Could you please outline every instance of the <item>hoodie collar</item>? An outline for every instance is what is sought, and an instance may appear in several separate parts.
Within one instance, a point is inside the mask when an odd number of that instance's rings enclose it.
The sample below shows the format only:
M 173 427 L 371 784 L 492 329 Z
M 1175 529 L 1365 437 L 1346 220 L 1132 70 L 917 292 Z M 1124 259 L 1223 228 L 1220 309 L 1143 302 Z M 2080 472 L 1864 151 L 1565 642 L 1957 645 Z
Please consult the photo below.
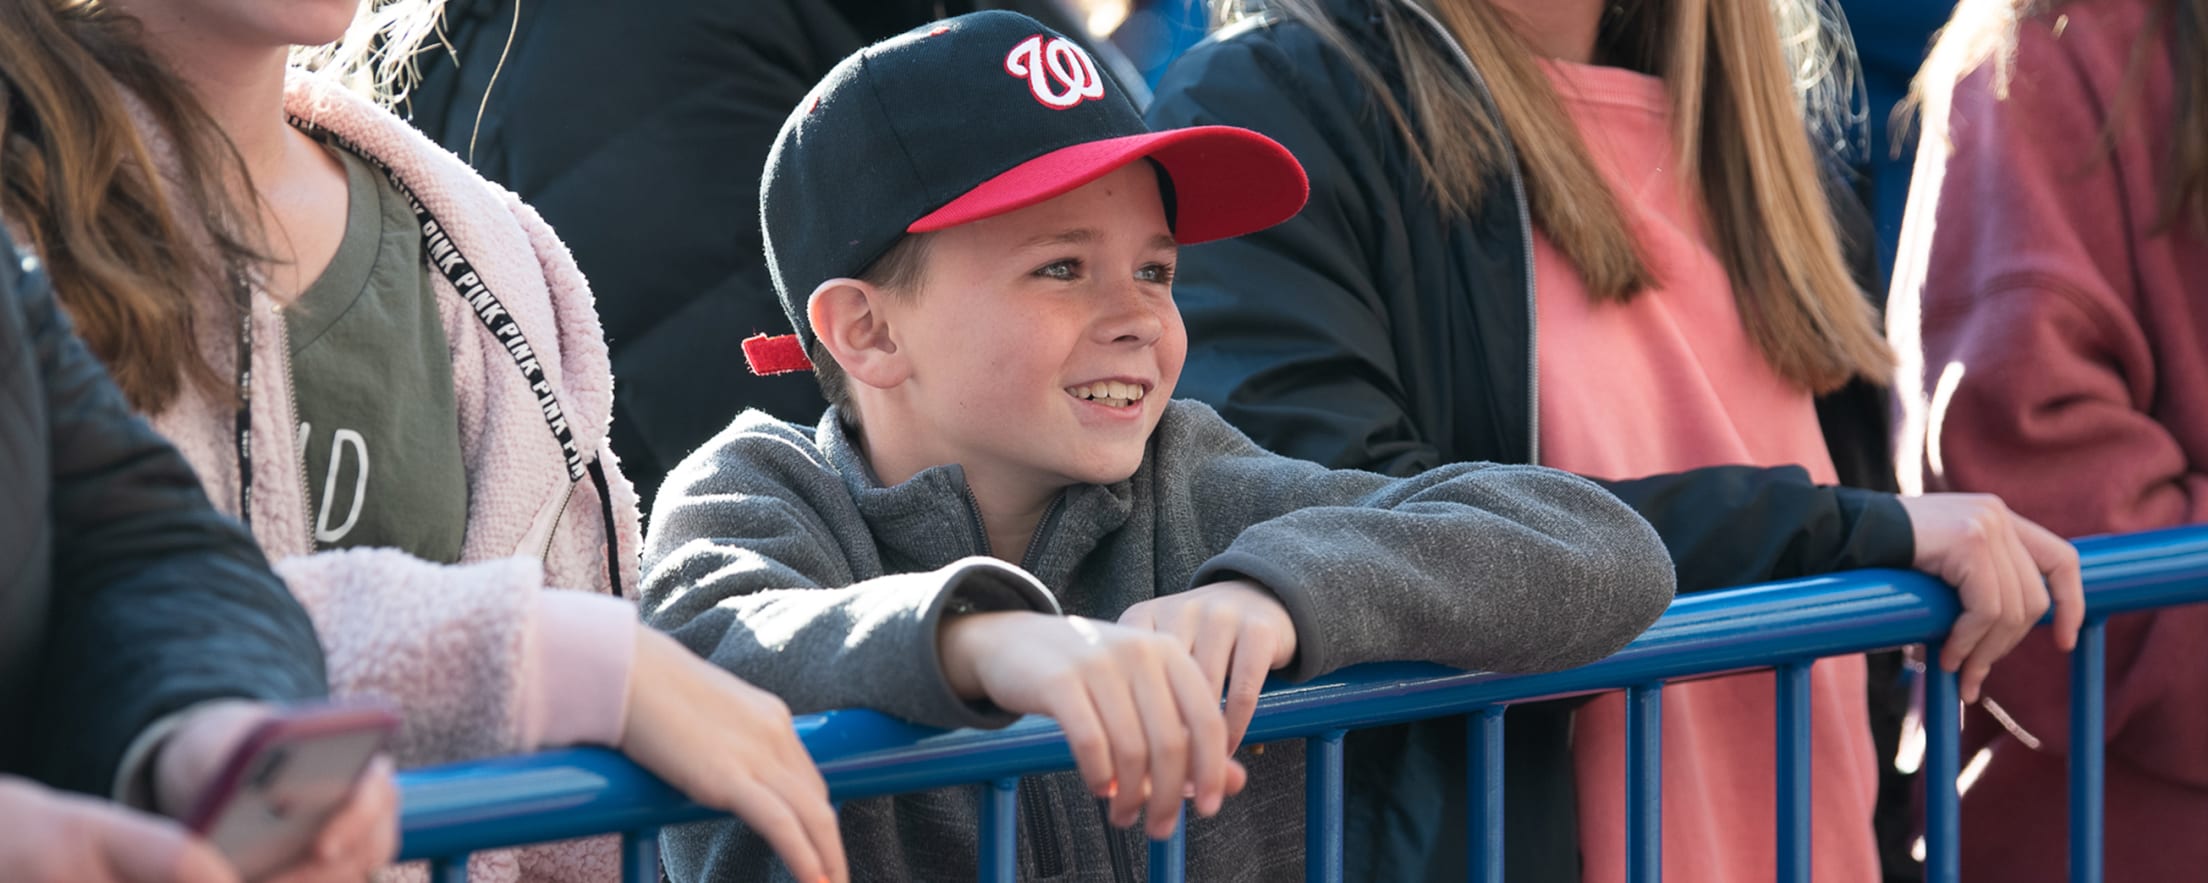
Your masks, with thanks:
M 831 468 L 842 478 L 859 511 L 885 552 L 917 568 L 936 569 L 965 556 L 990 554 L 986 532 L 962 465 L 953 463 L 930 467 L 894 486 L 883 485 L 855 438 L 845 428 L 841 408 L 830 406 L 815 427 L 815 440 Z M 1043 521 L 1023 563 L 1032 574 L 1054 590 L 1066 588 L 1076 567 L 1109 535 L 1126 524 L 1133 510 L 1134 484 L 1148 472 L 1147 460 L 1135 479 L 1107 485 L 1081 484 L 1064 489 Z

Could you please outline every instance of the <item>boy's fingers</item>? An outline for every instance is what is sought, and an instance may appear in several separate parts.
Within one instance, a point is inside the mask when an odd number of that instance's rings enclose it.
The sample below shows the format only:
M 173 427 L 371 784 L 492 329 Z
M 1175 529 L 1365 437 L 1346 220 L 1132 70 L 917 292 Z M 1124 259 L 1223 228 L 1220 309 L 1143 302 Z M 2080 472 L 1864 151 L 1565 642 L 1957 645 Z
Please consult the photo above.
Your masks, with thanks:
M 1214 707 L 1221 701 L 1238 642 L 1235 624 L 1230 617 L 1213 617 L 1207 616 L 1201 632 L 1191 646 L 1198 669 L 1208 685 L 1208 695 Z
M 1148 817 L 1148 831 L 1154 839 L 1160 837 L 1159 828 L 1165 825 L 1167 835 L 1189 773 L 1191 756 L 1194 751 L 1193 741 L 1166 672 L 1165 660 L 1152 660 L 1133 685 L 1135 702 L 1140 711 L 1148 755 L 1148 793 L 1144 795 Z
M 1166 669 L 1190 735 L 1190 787 L 1182 792 L 1193 797 L 1198 814 L 1207 817 L 1215 813 L 1224 796 L 1226 765 L 1228 760 L 1226 727 L 1214 692 L 1194 664 L 1184 660 L 1178 660 Z
M 1239 750 L 1256 708 L 1270 664 L 1274 648 L 1270 646 L 1255 646 L 1255 641 L 1237 640 L 1234 647 L 1224 713 L 1228 734 L 1228 748 L 1230 752 Z
M 758 781 L 746 779 L 731 790 L 737 816 L 749 827 L 767 841 L 798 881 L 818 881 L 826 874 L 821 859 L 797 814 L 781 796 Z
M 1126 676 L 1116 668 L 1092 677 L 1088 688 L 1101 728 L 1106 735 L 1108 752 L 1111 762 L 1105 795 L 1110 804 L 1113 823 L 1125 827 L 1139 811 L 1148 762 L 1147 742 L 1141 716 Z
M 1078 770 L 1093 793 L 1104 796 L 1114 777 L 1114 765 L 1111 753 L 1111 743 L 1099 720 L 1100 716 L 1086 690 L 1060 698 L 1052 712 L 1067 740 Z

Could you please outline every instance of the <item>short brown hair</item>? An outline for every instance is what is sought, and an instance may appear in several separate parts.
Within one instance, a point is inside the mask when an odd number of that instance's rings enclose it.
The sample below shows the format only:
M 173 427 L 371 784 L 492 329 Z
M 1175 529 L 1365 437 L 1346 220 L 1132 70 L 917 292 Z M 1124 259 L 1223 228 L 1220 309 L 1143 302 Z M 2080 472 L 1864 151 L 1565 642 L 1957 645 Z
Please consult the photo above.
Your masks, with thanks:
M 931 233 L 905 234 L 855 277 L 895 296 L 909 296 L 915 293 L 923 280 Z M 849 397 L 847 377 L 828 349 L 816 333 L 808 356 L 813 364 L 813 373 L 827 402 L 842 410 L 847 421 L 855 423 L 856 411 Z

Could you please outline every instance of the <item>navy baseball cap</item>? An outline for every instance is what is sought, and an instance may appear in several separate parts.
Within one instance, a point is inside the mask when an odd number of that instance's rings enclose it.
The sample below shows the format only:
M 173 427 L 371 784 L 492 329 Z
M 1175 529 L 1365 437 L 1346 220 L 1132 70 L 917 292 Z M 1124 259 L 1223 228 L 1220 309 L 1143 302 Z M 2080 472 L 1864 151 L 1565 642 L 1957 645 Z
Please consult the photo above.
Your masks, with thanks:
M 744 349 L 755 374 L 809 369 L 808 299 L 820 282 L 860 274 L 906 234 L 936 231 L 1024 208 L 1070 192 L 1138 159 L 1155 161 L 1166 179 L 1168 220 L 1178 243 L 1193 244 L 1250 233 L 1286 220 L 1300 210 L 1309 194 L 1305 172 L 1286 148 L 1259 133 L 1235 127 L 1206 126 L 1151 132 L 1128 96 L 1079 44 L 1022 14 L 992 9 L 947 19 L 871 45 L 844 59 L 813 89 L 783 125 L 766 163 L 761 189 L 761 219 L 769 274 L 797 335 L 746 339 Z

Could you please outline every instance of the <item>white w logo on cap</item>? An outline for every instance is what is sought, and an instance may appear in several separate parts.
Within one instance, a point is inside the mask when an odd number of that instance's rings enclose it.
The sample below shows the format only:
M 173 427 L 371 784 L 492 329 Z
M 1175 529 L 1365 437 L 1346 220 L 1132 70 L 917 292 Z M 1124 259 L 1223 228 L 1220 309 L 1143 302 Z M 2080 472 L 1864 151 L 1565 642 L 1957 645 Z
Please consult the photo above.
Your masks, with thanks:
M 1069 109 L 1088 99 L 1101 99 L 1104 94 L 1103 80 L 1090 56 L 1077 45 L 1063 37 L 1052 37 L 1046 43 L 1044 35 L 1036 34 L 1015 45 L 1004 61 L 1005 71 L 1016 77 L 1025 77 L 1032 93 L 1039 102 L 1056 109 Z

